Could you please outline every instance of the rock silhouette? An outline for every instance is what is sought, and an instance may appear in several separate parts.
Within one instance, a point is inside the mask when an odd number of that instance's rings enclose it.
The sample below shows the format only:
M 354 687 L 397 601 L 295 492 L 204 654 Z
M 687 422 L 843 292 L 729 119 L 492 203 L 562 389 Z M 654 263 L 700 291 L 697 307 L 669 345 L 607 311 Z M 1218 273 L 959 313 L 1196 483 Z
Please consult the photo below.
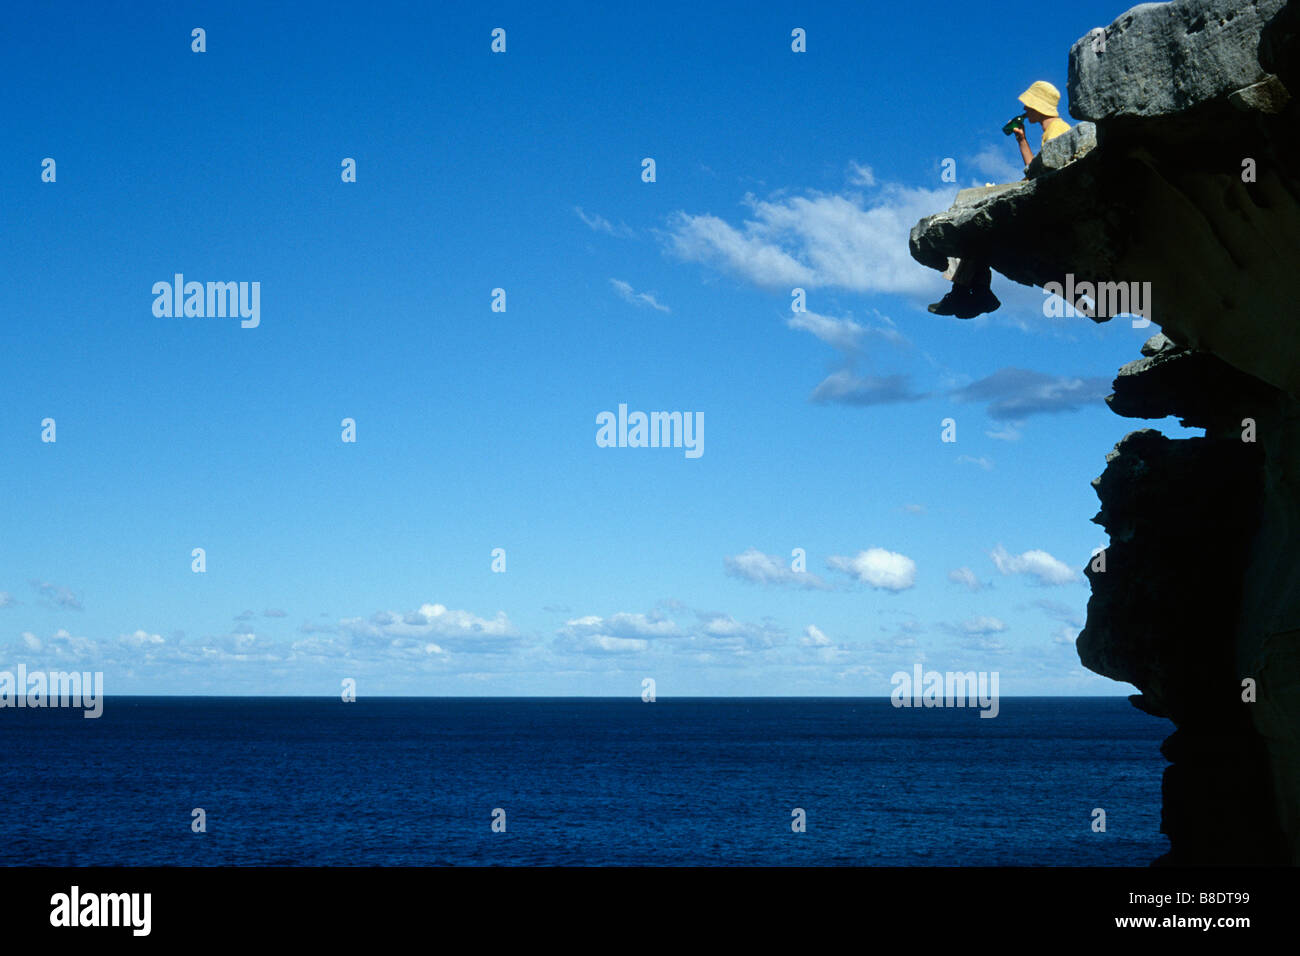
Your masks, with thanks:
M 1118 415 L 1146 419 L 1171 416 L 1207 431 L 1204 438 L 1171 439 L 1150 428 L 1129 433 L 1108 456 L 1105 471 L 1093 483 L 1102 507 L 1095 519 L 1109 534 L 1105 571 L 1085 570 L 1093 590 L 1077 648 L 1085 667 L 1140 688 L 1133 704 L 1176 723 L 1165 745 L 1162 827 L 1172 847 L 1158 864 L 1300 863 L 1300 315 L 1300 0 L 1176 0 L 1133 7 L 1105 28 L 1078 40 L 1069 53 L 1069 111 L 1081 124 L 1043 149 L 1023 182 L 961 191 L 951 209 L 923 219 L 912 231 L 909 250 L 917 261 L 941 271 L 952 257 L 978 253 L 1002 274 L 1023 284 L 1151 283 L 1151 320 L 1161 330 L 1142 347 L 1142 358 L 1121 368 L 1107 403 Z M 1245 680 L 1254 681 L 1254 701 L 1244 699 Z

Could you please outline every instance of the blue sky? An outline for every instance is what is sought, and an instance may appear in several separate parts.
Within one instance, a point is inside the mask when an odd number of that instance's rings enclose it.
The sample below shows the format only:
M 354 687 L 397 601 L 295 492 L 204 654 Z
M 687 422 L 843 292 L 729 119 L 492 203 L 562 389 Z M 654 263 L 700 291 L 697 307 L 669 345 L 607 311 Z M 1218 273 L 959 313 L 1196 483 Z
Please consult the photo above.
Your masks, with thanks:
M 1036 78 L 1064 87 L 1070 43 L 1123 11 L 1115 2 L 1002 3 L 994 17 L 943 0 L 921 8 L 895 4 L 494 5 L 483 12 L 380 3 L 331 15 L 305 6 L 74 5 L 0 13 L 8 106 L 3 162 L 0 322 L 0 667 L 103 670 L 107 693 L 334 694 L 352 676 L 360 694 L 636 695 L 651 676 L 660 695 L 887 695 L 895 670 L 999 670 L 1002 694 L 1116 694 L 1132 689 L 1082 670 L 1074 646 L 1090 593 L 1080 571 L 1104 538 L 1091 485 L 1112 445 L 1136 426 L 1104 408 L 1111 378 L 1156 328 L 1043 317 L 1043 293 L 994 277 L 1003 310 L 967 323 L 926 313 L 947 283 L 908 257 L 907 232 L 920 216 L 947 208 L 958 187 L 1020 177 L 1016 146 L 998 130 Z M 704 413 L 704 452 L 596 446 L 596 416 L 623 403 L 633 410 Z M 260 281 L 260 326 L 229 318 L 155 317 L 151 287 L 181 272 L 192 281 Z M 808 313 L 791 312 L 793 287 L 806 289 Z M 506 53 L 489 51 L 493 27 L 506 29 Z M 205 28 L 207 52 L 191 52 L 191 28 Z M 790 51 L 793 28 L 807 30 L 807 53 Z M 342 158 L 356 159 L 357 182 L 341 182 Z M 941 181 L 943 159 L 956 159 L 958 184 Z M 939 441 L 945 417 L 957 421 L 957 442 Z M 357 421 L 357 442 L 341 441 L 343 418 Z M 806 552 L 806 573 L 789 571 L 794 548 Z M 56 160 L 56 182 L 40 181 L 44 157 Z M 656 182 L 642 182 L 642 158 L 655 158 Z M 195 547 L 206 549 L 206 573 L 190 570 Z M 44 418 L 56 420 L 56 442 L 40 441 Z M 492 289 L 506 289 L 506 311 L 492 311 Z M 492 549 L 505 549 L 506 572 L 492 571 Z

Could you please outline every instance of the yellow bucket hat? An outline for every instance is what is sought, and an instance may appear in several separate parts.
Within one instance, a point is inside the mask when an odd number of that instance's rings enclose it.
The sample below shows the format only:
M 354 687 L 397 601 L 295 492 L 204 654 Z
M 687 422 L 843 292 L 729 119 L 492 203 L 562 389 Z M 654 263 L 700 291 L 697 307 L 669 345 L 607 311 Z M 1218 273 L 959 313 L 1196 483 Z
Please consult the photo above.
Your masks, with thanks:
M 1018 97 L 1019 101 L 1028 107 L 1048 116 L 1055 117 L 1059 116 L 1057 108 L 1060 100 L 1060 92 L 1055 86 L 1045 81 L 1037 81 Z

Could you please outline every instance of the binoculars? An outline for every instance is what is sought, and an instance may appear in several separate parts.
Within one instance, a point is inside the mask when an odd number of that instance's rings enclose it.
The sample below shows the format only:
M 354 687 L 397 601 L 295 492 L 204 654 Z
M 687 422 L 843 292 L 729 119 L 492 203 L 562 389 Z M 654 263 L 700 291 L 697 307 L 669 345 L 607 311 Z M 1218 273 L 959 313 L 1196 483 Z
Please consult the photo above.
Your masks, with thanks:
M 1002 132 L 1006 135 L 1012 135 L 1016 129 L 1023 130 L 1026 116 L 1023 114 L 1019 114 L 1007 122 L 1002 128 Z

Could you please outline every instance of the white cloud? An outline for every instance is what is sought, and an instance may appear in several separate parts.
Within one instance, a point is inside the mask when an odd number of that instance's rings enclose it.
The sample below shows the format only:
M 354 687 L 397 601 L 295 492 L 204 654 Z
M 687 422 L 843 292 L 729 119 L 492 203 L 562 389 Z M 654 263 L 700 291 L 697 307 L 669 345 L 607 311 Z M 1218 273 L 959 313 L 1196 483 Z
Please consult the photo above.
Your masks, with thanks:
M 900 347 L 910 345 L 909 339 L 897 329 L 896 324 L 889 318 L 877 312 L 878 325 L 865 325 L 851 319 L 828 316 L 809 311 L 796 313 L 787 320 L 788 327 L 795 330 L 808 332 L 827 344 L 843 352 L 852 354 L 860 350 L 865 339 L 870 336 Z
M 985 434 L 990 438 L 1003 441 L 1018 441 L 1022 436 L 1021 428 L 1023 427 L 1023 423 L 1015 422 L 1010 422 L 1005 424 L 1002 429 L 995 431 L 986 431 Z
M 623 238 L 631 238 L 635 236 L 635 231 L 621 223 L 616 227 L 607 219 L 597 214 L 588 215 L 581 207 L 574 206 L 574 209 L 579 218 L 592 230 Z
M 1070 626 L 1076 631 L 1083 627 L 1086 619 L 1086 609 L 1047 598 L 1031 601 L 1031 606 L 1038 608 L 1051 617 L 1066 625 Z
M 898 592 L 912 587 L 915 581 L 916 563 L 905 555 L 880 548 L 872 548 L 860 552 L 854 557 L 831 556 L 828 560 L 828 566 L 849 574 L 874 588 Z
M 424 603 L 415 614 L 416 619 L 429 625 L 433 631 L 443 634 L 480 633 L 495 635 L 503 635 L 509 633 L 511 628 L 504 612 L 499 612 L 494 619 L 485 619 L 463 610 L 451 610 L 440 604 Z
M 707 619 L 704 626 L 704 632 L 710 636 L 731 637 L 745 633 L 746 627 L 729 615 L 717 615 Z
M 79 611 L 83 610 L 83 606 L 77 595 L 66 587 L 47 582 L 33 580 L 29 582 L 37 592 L 47 601 L 60 608 Z
M 439 652 L 444 650 L 487 653 L 504 651 L 519 643 L 519 639 L 505 612 L 500 611 L 492 618 L 481 617 L 467 610 L 450 609 L 439 603 L 424 603 L 416 610 L 402 614 L 391 611 L 380 611 L 365 619 L 358 617 L 339 619 L 337 632 L 353 641 L 355 646 L 374 653 L 386 648 L 388 653 L 422 653 L 430 638 L 437 637 Z M 329 633 L 329 629 L 305 626 L 299 629 L 305 633 Z M 321 647 L 329 646 L 331 642 L 319 642 Z
M 818 575 L 805 571 L 795 571 L 788 564 L 778 557 L 766 554 L 752 547 L 737 556 L 724 558 L 724 567 L 729 575 L 758 583 L 789 586 L 806 589 L 827 589 L 828 585 Z
M 649 645 L 645 639 L 639 639 L 623 638 L 600 634 L 598 635 L 586 635 L 582 640 L 587 649 L 605 653 L 625 653 L 645 651 Z
M 556 632 L 559 639 L 557 646 L 558 650 L 589 654 L 620 654 L 645 651 L 650 647 L 650 639 L 663 639 L 678 637 L 682 633 L 675 622 L 664 616 L 621 612 L 607 617 L 588 615 L 570 620 Z
M 986 471 L 993 470 L 993 461 L 986 457 L 975 457 L 967 455 L 961 455 L 956 459 L 957 463 L 967 463 L 974 464 Z
M 995 617 L 987 616 L 982 616 L 962 622 L 962 630 L 968 635 L 983 635 L 1005 631 L 1007 626 L 1003 621 Z
M 851 184 L 856 186 L 873 187 L 877 184 L 876 178 L 871 168 L 860 164 L 851 160 L 849 163 L 849 180 Z
M 439 603 L 424 603 L 417 610 L 401 615 L 391 611 L 378 612 L 367 621 L 357 618 L 344 619 L 339 622 L 341 629 L 350 633 L 371 636 L 424 636 L 430 634 L 446 636 L 465 636 L 478 635 L 500 637 L 514 632 L 504 612 L 498 612 L 494 618 L 482 618 L 468 611 L 450 609 Z
M 157 634 L 151 634 L 143 630 L 138 630 L 128 635 L 121 635 L 118 639 L 119 643 L 138 648 L 147 645 L 158 645 L 166 643 L 164 638 Z
M 1074 646 L 1080 632 L 1079 628 L 1068 625 L 1062 625 L 1055 632 L 1052 639 L 1055 644 Z
M 631 613 L 619 612 L 607 618 L 591 615 L 566 622 L 566 626 L 585 633 L 606 633 L 622 637 L 667 637 L 679 635 L 680 630 L 675 622 L 663 616 L 650 616 L 640 613 Z
M 610 281 L 621 298 L 635 305 L 646 306 L 669 314 L 671 310 L 658 302 L 652 294 L 643 292 L 637 293 L 630 284 L 622 280 L 611 278 Z
M 814 390 L 810 397 L 811 401 L 817 403 L 834 403 L 861 406 L 868 406 L 920 400 L 926 397 L 923 393 L 917 393 L 911 388 L 907 375 L 893 374 L 885 376 L 860 376 L 848 369 L 842 369 L 827 376 Z
M 648 614 L 622 612 L 607 616 L 589 615 L 572 619 L 557 630 L 553 649 L 561 654 L 605 654 L 647 650 L 708 656 L 709 660 L 737 660 L 754 652 L 766 651 L 783 643 L 787 635 L 769 620 L 753 623 L 741 621 L 728 614 L 712 611 L 694 611 L 678 602 L 660 602 L 672 606 L 674 613 L 687 618 L 683 623 L 656 610 Z M 712 656 L 721 653 L 730 656 L 721 658 Z
M 805 635 L 800 642 L 803 646 L 818 647 L 826 647 L 831 646 L 832 642 L 821 630 L 814 625 L 808 625 L 805 630 Z
M 973 635 L 961 645 L 966 649 L 984 653 L 1001 654 L 1009 652 L 1009 648 L 999 640 L 983 634 L 979 635 Z
M 809 311 L 795 314 L 786 322 L 790 328 L 809 332 L 822 341 L 844 351 L 851 351 L 858 348 L 866 330 L 862 325 L 850 319 L 835 318 Z
M 1068 583 L 1077 579 L 1077 572 L 1044 550 L 1030 550 L 1018 555 L 1011 555 L 1000 543 L 989 553 L 999 572 L 1004 575 L 1027 574 L 1038 578 L 1041 583 L 1048 585 L 1058 585 Z
M 966 566 L 962 566 L 949 572 L 948 575 L 949 580 L 965 586 L 973 591 L 978 591 L 983 587 L 982 583 L 972 569 Z
M 0 591 L 0 608 L 12 606 L 16 603 L 12 598 L 12 596 L 7 592 Z
M 812 402 L 830 402 L 857 405 L 874 405 L 919 399 L 923 396 L 912 391 L 905 375 L 897 374 L 879 377 L 859 374 L 855 368 L 865 356 L 864 342 L 870 337 L 900 348 L 910 346 L 911 342 L 898 329 L 895 323 L 877 310 L 873 310 L 878 323 L 868 325 L 846 318 L 839 318 L 812 312 L 798 312 L 786 321 L 789 328 L 807 332 L 839 351 L 844 357 L 846 366 L 824 378 L 811 395 Z
M 871 666 L 861 664 L 852 666 L 837 672 L 836 677 L 840 679 L 854 678 L 859 679 L 867 677 L 883 677 L 883 674 Z
M 1006 366 L 984 378 L 953 391 L 951 396 L 960 401 L 988 402 L 988 415 L 993 419 L 1008 422 L 1013 430 L 1030 415 L 1068 412 L 1100 404 L 1111 389 L 1111 380 L 1106 377 L 1078 377 L 1052 375 L 1034 370 Z
M 684 260 L 713 264 L 761 287 L 788 291 L 792 287 L 838 287 L 858 292 L 889 292 L 928 296 L 941 284 L 937 273 L 913 261 L 907 248 L 911 227 L 921 218 L 951 205 L 955 189 L 914 189 L 886 183 L 866 209 L 845 196 L 820 194 L 763 201 L 747 193 L 743 201 L 753 215 L 738 227 L 710 214 L 694 215 L 679 211 L 671 217 L 668 249 Z
M 338 638 L 323 638 L 312 636 L 293 642 L 290 646 L 291 656 L 300 656 L 308 658 L 333 658 L 347 656 L 349 649 L 348 645 L 342 640 Z
M 927 511 L 924 505 L 915 503 L 907 503 L 902 506 L 904 511 L 911 514 L 923 514 Z
M 82 660 L 98 657 L 98 649 L 97 642 L 89 638 L 73 635 L 65 629 L 60 629 L 45 642 L 46 646 L 44 650 L 48 653 L 52 653 L 55 659 L 62 661 L 67 659 Z
M 722 649 L 742 654 L 774 647 L 783 642 L 786 636 L 784 632 L 767 621 L 756 624 L 740 622 L 730 615 L 713 612 L 697 612 L 697 617 L 703 626 L 703 636 L 711 642 L 710 649 Z
M 194 667 L 214 668 L 226 665 L 282 665 L 345 660 L 351 664 L 425 661 L 445 654 L 443 647 L 425 637 L 413 636 L 412 631 L 432 632 L 435 626 L 469 634 L 474 629 L 444 608 L 450 620 L 438 621 L 445 615 L 431 614 L 432 605 L 424 606 L 436 623 L 415 628 L 396 615 L 376 615 L 384 624 L 351 619 L 341 635 L 325 638 L 312 636 L 290 642 L 242 628 L 229 633 L 188 640 L 178 632 L 167 638 L 142 628 L 110 638 L 78 637 L 62 629 L 43 640 L 28 632 L 8 646 L 0 645 L 0 658 L 21 655 L 31 669 L 42 667 L 49 669 L 72 666 L 121 673 L 135 679 L 135 668 L 152 668 L 140 672 L 142 676 L 169 679 Z M 474 650 L 492 650 L 491 639 L 477 633 L 469 643 L 486 641 L 489 646 L 477 646 Z M 494 620 L 488 630 L 500 630 Z
M 978 185 L 982 186 L 989 181 L 999 184 L 1012 183 L 1023 180 L 1025 173 L 1024 165 L 1013 162 L 1008 156 L 1007 149 L 988 144 L 976 154 L 966 159 L 966 163 L 970 165 L 980 178 Z

